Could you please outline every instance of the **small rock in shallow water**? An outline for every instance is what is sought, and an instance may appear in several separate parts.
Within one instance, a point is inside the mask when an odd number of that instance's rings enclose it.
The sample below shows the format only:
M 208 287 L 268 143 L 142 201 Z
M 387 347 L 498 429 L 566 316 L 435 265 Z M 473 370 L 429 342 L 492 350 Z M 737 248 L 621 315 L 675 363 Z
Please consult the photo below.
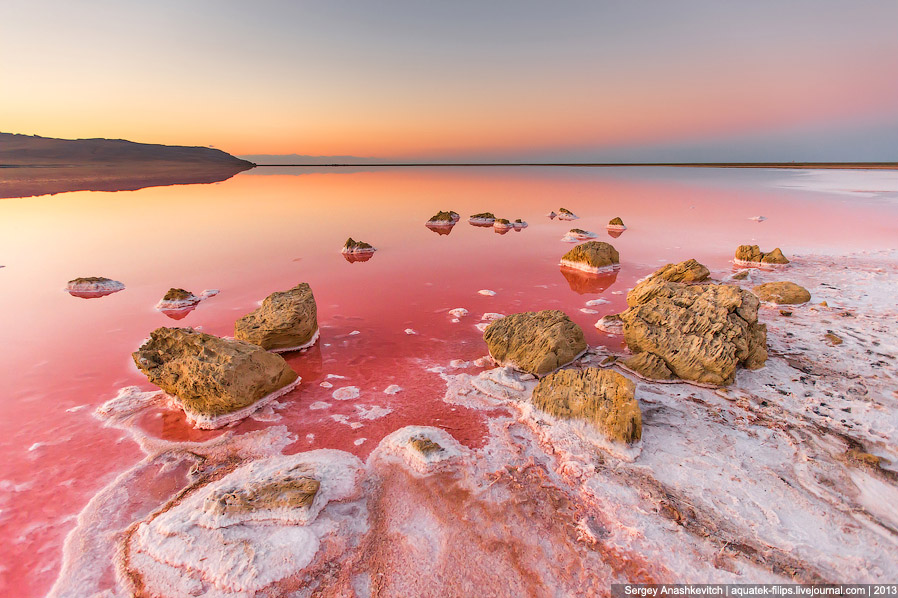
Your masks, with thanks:
M 561 265 L 567 267 L 594 273 L 610 270 L 619 264 L 619 254 L 613 246 L 607 243 L 598 241 L 590 241 L 585 243 L 578 245 L 566 253 L 561 259 Z
M 490 324 L 483 334 L 492 357 L 496 362 L 505 365 L 511 365 L 520 370 L 538 375 L 544 375 L 572 361 L 587 349 L 582 329 L 565 314 L 557 310 L 546 310 L 538 312 L 526 312 L 507 316 Z
M 317 306 L 310 286 L 306 283 L 300 283 L 295 287 L 286 291 L 273 293 L 264 299 L 260 307 L 237 320 L 235 324 L 235 338 L 256 344 L 267 350 L 278 352 L 298 350 L 312 345 L 317 341 L 319 333 L 317 318 Z
M 755 287 L 754 286 L 753 291 L 761 300 L 778 304 L 800 304 L 810 301 L 811 297 L 810 293 L 803 287 L 792 282 L 786 281 L 764 283 Z

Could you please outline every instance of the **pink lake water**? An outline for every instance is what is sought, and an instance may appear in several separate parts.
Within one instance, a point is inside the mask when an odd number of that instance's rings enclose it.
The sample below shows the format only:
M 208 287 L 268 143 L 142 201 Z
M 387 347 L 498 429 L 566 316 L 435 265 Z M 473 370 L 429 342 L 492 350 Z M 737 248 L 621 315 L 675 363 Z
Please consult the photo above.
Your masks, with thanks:
M 718 273 L 730 269 L 734 249 L 745 242 L 795 253 L 839 254 L 893 248 L 898 234 L 898 182 L 891 172 L 614 168 L 513 168 L 255 169 L 218 184 L 163 187 L 116 193 L 75 192 L 53 196 L 0 200 L 0 467 L 0 596 L 44 596 L 59 572 L 64 538 L 91 497 L 144 455 L 124 431 L 102 427 L 92 411 L 126 385 L 152 389 L 129 357 L 155 327 L 192 326 L 217 335 L 232 335 L 234 320 L 253 309 L 269 293 L 309 282 L 317 299 L 321 338 L 313 350 L 284 356 L 303 379 L 299 387 L 284 398 L 279 422 L 243 421 L 237 433 L 285 424 L 297 439 L 285 452 L 334 447 L 365 458 L 383 437 L 406 424 L 442 427 L 467 447 L 481 447 L 487 434 L 483 413 L 441 402 L 445 384 L 432 369 L 455 359 L 472 360 L 487 354 L 478 325 L 483 314 L 561 308 L 585 330 L 588 344 L 619 347 L 620 340 L 594 329 L 599 317 L 623 310 L 627 288 L 661 265 L 694 257 Z M 621 268 L 600 276 L 567 274 L 558 267 L 559 258 L 574 245 L 560 239 L 574 227 L 595 232 L 621 252 Z M 171 440 L 206 439 L 221 433 L 194 431 L 179 412 L 156 408 L 140 422 L 149 434 Z M 176 322 L 153 308 L 169 287 L 221 290 Z M 62 290 L 69 278 L 100 275 L 124 282 L 126 290 L 93 300 L 74 297 Z M 504 234 L 468 225 L 467 216 L 485 211 L 529 222 L 529 228 Z M 371 243 L 379 250 L 369 261 L 349 263 L 339 251 L 348 236 Z M 463 217 L 448 235 L 432 231 L 423 224 L 439 210 L 457 210 Z M 546 214 L 564 206 L 582 217 L 572 222 L 548 219 Z M 612 239 L 604 225 L 618 215 L 629 229 Z M 336 401 L 331 394 L 345 385 L 359 388 L 359 398 Z M 448 310 L 465 307 L 470 314 L 454 323 Z M 374 406 L 390 412 L 373 420 L 363 417 Z M 596 314 L 581 312 L 595 298 L 609 301 L 592 307 Z M 382 391 L 395 383 L 403 390 L 390 396 Z M 171 487 L 143 489 L 165 497 Z

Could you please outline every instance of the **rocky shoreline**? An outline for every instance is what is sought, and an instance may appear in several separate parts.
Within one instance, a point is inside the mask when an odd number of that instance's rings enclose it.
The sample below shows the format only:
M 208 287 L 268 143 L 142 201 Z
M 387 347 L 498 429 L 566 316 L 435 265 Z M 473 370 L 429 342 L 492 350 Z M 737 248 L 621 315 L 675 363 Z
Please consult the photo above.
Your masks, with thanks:
M 492 320 L 486 330 L 484 369 L 467 362 L 428 365 L 445 380 L 444 403 L 482 412 L 490 432 L 485 447 L 471 450 L 455 441 L 450 430 L 424 426 L 403 428 L 383 438 L 365 462 L 339 450 L 282 454 L 293 438 L 280 426 L 204 442 L 179 443 L 150 438 L 134 426 L 142 412 L 165 397 L 127 389 L 97 412 L 105 424 L 128 429 L 148 456 L 113 482 L 87 506 L 66 542 L 66 564 L 50 596 L 91 595 L 114 571 L 119 590 L 109 595 L 202 596 L 311 595 L 413 595 L 422 591 L 448 593 L 474 579 L 483 593 L 499 595 L 548 588 L 566 595 L 602 594 L 614 582 L 883 582 L 898 566 L 898 517 L 890 506 L 898 502 L 896 360 L 898 348 L 889 325 L 898 315 L 889 290 L 898 277 L 898 252 L 837 257 L 793 256 L 787 270 L 752 268 L 739 280 L 733 271 L 710 272 L 695 260 L 666 266 L 632 289 L 631 311 L 662 297 L 684 293 L 705 297 L 713 279 L 727 279 L 725 296 L 744 297 L 754 288 L 788 279 L 808 292 L 811 300 L 791 305 L 787 316 L 778 303 L 753 300 L 758 324 L 766 327 L 766 358 L 757 369 L 736 369 L 730 377 L 658 380 L 633 359 L 646 352 L 613 353 L 600 346 L 579 346 L 572 323 L 557 338 L 574 338 L 567 354 L 540 368 L 542 350 L 558 356 L 558 340 L 545 344 L 555 330 L 522 313 Z M 141 502 L 119 516 L 126 532 L 102 536 L 102 516 L 136 480 L 155 476 L 161 466 L 179 472 L 183 488 L 157 503 Z M 513 344 L 530 355 L 509 360 L 493 341 Z M 676 367 L 663 350 L 650 354 Z M 623 332 L 636 322 L 624 312 Z

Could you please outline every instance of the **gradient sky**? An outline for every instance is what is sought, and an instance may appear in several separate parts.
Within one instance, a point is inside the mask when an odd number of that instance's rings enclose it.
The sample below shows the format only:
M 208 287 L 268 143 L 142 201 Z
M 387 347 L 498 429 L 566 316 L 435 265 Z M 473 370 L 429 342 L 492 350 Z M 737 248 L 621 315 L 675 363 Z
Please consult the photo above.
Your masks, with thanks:
M 551 161 L 680 160 L 898 160 L 898 1 L 809 0 L 730 2 L 599 1 L 558 3 L 521 1 L 316 1 L 156 0 L 152 2 L 117 0 L 4 0 L 0 6 L 0 131 L 69 138 L 108 137 L 155 143 L 215 146 L 236 155 L 265 154 L 347 155 L 416 160 Z

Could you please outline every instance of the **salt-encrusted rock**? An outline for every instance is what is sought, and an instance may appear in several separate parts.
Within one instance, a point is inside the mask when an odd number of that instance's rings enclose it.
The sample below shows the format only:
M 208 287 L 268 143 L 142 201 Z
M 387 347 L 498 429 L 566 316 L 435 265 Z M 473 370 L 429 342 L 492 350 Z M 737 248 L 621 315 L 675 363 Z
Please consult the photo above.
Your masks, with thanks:
M 343 254 L 369 254 L 377 250 L 368 243 L 360 241 L 356 241 L 350 237 L 345 243 L 341 251 Z
M 523 229 L 528 227 L 528 223 L 519 218 L 512 222 L 512 224 L 517 232 Z
M 598 236 L 596 233 L 577 228 L 569 230 L 561 240 L 564 242 L 574 242 L 585 241 L 589 239 L 595 238 Z
M 643 352 L 622 360 L 623 365 L 644 377 L 655 380 L 670 380 L 674 378 L 673 374 L 662 359 L 653 353 Z
M 705 281 L 710 275 L 708 268 L 698 262 L 694 259 L 690 259 L 676 264 L 667 264 L 652 274 L 651 277 L 657 277 L 672 282 L 681 282 L 692 283 Z
M 527 312 L 510 315 L 491 323 L 486 329 L 483 337 L 488 346 L 491 357 L 500 365 L 510 365 L 522 371 L 537 375 L 544 375 L 572 361 L 585 351 L 587 347 L 582 329 L 568 318 L 563 312 L 556 310 L 546 310 L 538 312 Z
M 732 383 L 738 365 L 754 369 L 763 366 L 767 358 L 766 343 L 766 326 L 759 323 L 757 317 L 759 301 L 752 293 L 731 285 L 697 284 L 692 285 L 666 281 L 659 277 L 651 277 L 638 285 L 626 296 L 630 308 L 620 314 L 624 325 L 623 332 L 628 347 L 635 354 L 645 352 L 655 354 L 678 378 L 723 386 Z
M 741 245 L 736 251 L 734 261 L 736 264 L 750 266 L 763 264 L 780 265 L 789 263 L 779 248 L 775 248 L 773 251 L 765 253 L 761 251 L 757 245 Z
M 608 222 L 607 229 L 610 230 L 623 231 L 627 228 L 620 217 L 616 217 Z
M 765 283 L 754 287 L 753 291 L 761 300 L 778 304 L 798 304 L 810 301 L 811 296 L 808 290 L 801 286 L 795 283 L 787 281 L 780 281 Z
M 564 266 L 590 272 L 597 273 L 610 270 L 619 264 L 619 254 L 613 246 L 607 243 L 599 241 L 590 241 L 574 247 L 563 256 L 560 263 Z
M 741 270 L 730 277 L 731 280 L 744 280 L 748 278 L 749 276 L 750 270 Z
M 453 211 L 440 211 L 428 220 L 426 224 L 432 226 L 452 226 L 460 219 L 460 215 Z
M 621 334 L 623 331 L 623 323 L 619 314 L 611 314 L 604 316 L 597 321 L 595 325 L 596 328 L 610 334 Z
M 568 419 L 574 418 L 588 420 L 611 441 L 633 443 L 641 439 L 641 412 L 635 397 L 635 383 L 615 371 L 593 368 L 587 368 L 582 370 L 560 370 L 541 379 L 533 392 L 532 401 L 536 407 L 556 417 Z
M 278 352 L 297 350 L 311 346 L 317 340 L 319 333 L 317 318 L 317 306 L 310 286 L 306 283 L 301 283 L 295 287 L 286 291 L 273 293 L 264 299 L 260 307 L 239 319 L 235 324 L 235 338 L 258 345 L 267 350 Z
M 311 568 L 336 563 L 368 528 L 362 489 L 364 466 L 358 458 L 342 451 L 323 449 L 287 456 L 276 456 L 253 461 L 216 480 L 184 494 L 137 525 L 124 541 L 122 564 L 124 577 L 140 587 L 132 587 L 128 595 L 244 597 L 262 595 L 287 595 L 291 591 L 277 584 Z M 328 555 L 324 565 L 319 564 L 319 553 Z
M 229 340 L 185 328 L 157 328 L 132 357 L 136 365 L 152 383 L 158 386 L 175 400 L 197 427 L 208 429 L 220 427 L 244 418 L 271 400 L 287 392 L 299 383 L 299 377 L 280 356 L 268 352 L 257 345 L 238 340 Z
M 569 210 L 565 208 L 560 208 L 557 217 L 560 220 L 564 220 L 568 221 L 577 219 L 580 217 L 575 214 Z
M 493 226 L 496 219 L 495 214 L 488 212 L 483 212 L 485 213 L 480 213 L 470 216 L 469 223 L 476 226 Z
M 160 310 L 176 310 L 181 309 L 195 305 L 200 302 L 202 298 L 190 292 L 180 288 L 170 288 L 159 302 L 157 303 L 156 308 Z
M 557 214 L 553 211 L 552 211 L 546 215 L 549 219 L 555 219 L 557 216 Z
M 506 231 L 509 229 L 513 228 L 512 223 L 507 219 L 502 218 L 494 220 L 493 226 L 497 230 L 501 230 Z
M 124 283 L 103 277 L 80 277 L 68 281 L 67 285 L 65 290 L 74 296 L 85 298 L 92 298 L 105 296 L 125 289 Z

